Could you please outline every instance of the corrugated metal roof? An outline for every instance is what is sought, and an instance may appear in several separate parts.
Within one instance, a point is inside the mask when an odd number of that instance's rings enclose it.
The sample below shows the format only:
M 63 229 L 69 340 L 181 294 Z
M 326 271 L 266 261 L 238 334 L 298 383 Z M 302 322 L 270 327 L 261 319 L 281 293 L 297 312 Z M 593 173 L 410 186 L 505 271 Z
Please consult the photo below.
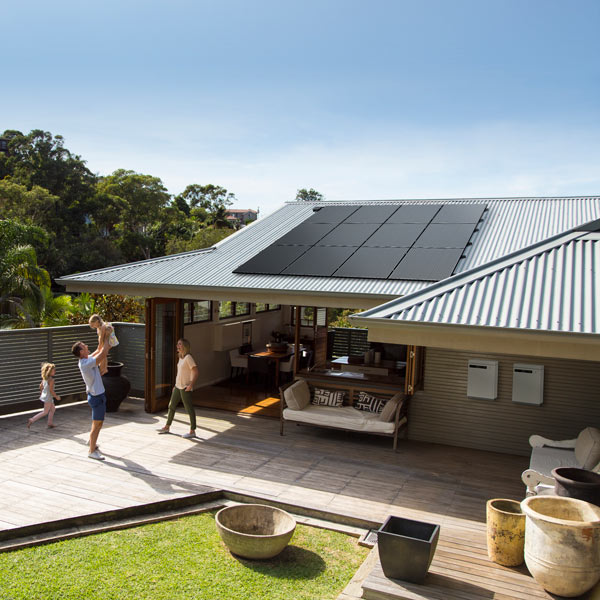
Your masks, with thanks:
M 428 287 L 430 282 L 274 275 L 254 275 L 233 273 L 234 269 L 245 262 L 310 216 L 315 206 L 326 206 L 441 203 L 450 204 L 486 204 L 488 209 L 464 254 L 454 272 L 462 272 L 588 221 L 600 218 L 600 197 L 574 197 L 570 198 L 530 198 L 366 201 L 311 203 L 288 203 L 270 215 L 255 222 L 223 240 L 213 248 L 117 266 L 63 277 L 58 281 L 68 286 L 71 282 L 118 285 L 139 288 L 139 294 L 144 296 L 144 288 L 157 287 L 189 289 L 242 289 L 290 293 L 310 293 L 337 296 L 404 296 Z
M 372 319 L 390 319 L 390 324 L 413 323 L 491 327 L 566 333 L 600 334 L 600 279 L 597 272 L 600 266 L 600 233 L 570 232 L 555 237 L 505 258 L 452 277 L 436 284 L 425 290 L 361 313 L 357 320 L 367 324 Z

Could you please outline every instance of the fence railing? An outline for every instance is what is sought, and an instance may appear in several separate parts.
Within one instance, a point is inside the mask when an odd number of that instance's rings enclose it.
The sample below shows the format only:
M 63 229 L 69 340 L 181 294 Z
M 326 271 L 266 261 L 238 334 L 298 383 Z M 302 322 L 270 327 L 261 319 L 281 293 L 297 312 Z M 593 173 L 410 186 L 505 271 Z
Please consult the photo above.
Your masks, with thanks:
M 60 396 L 83 395 L 86 391 L 78 368 L 77 361 L 71 352 L 73 342 L 81 340 L 94 350 L 97 345 L 97 333 L 86 325 L 71 326 L 12 330 L 0 330 L 0 413 L 16 412 L 36 405 L 31 403 L 39 400 L 40 367 L 42 362 L 47 361 L 56 364 L 55 390 Z M 131 395 L 143 396 L 145 377 L 145 328 L 144 324 L 113 323 L 120 344 L 111 350 L 109 360 L 125 363 L 121 374 L 128 378 L 131 383 Z

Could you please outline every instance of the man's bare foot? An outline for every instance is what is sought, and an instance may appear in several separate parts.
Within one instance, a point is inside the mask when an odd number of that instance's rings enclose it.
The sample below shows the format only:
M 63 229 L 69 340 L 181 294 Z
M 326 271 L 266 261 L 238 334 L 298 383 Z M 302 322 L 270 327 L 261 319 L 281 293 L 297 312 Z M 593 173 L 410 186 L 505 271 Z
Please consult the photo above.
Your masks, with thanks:
M 57 426 L 53 424 L 48 424 L 47 427 L 50 428 L 54 428 Z

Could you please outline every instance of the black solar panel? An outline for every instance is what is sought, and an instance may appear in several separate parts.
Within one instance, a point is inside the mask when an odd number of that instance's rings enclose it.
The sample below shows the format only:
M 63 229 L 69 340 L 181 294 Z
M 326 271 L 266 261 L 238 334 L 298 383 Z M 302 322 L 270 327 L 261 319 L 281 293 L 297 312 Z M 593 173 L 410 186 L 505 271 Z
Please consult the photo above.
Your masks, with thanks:
M 427 224 L 391 224 L 385 223 L 370 237 L 366 241 L 363 245 L 370 247 L 397 247 L 410 248 L 421 234 L 425 228 Z
M 429 223 L 443 206 L 440 204 L 428 204 L 426 205 L 402 205 L 390 218 L 387 222 L 390 223 Z
M 486 205 L 440 204 L 416 204 L 408 205 L 390 204 L 362 206 L 325 206 L 316 211 L 307 219 L 257 255 L 236 269 L 237 273 L 273 274 L 407 280 L 436 281 L 451 276 L 485 209 Z
M 375 224 L 350 224 L 342 223 L 336 227 L 328 234 L 317 243 L 321 246 L 352 246 L 359 247 L 375 232 L 379 225 Z
M 486 207 L 485 205 L 470 204 L 468 205 L 445 205 L 436 215 L 432 222 L 435 223 L 470 223 L 474 224 L 478 223 Z
M 463 249 L 441 249 L 419 248 L 412 248 L 409 251 L 389 277 L 391 279 L 399 279 L 425 281 L 437 281 L 449 277 L 453 272 L 456 265 L 462 254 Z
M 314 246 L 289 266 L 283 270 L 282 274 L 311 276 L 331 276 L 349 257 L 357 248 L 330 246 Z
M 387 279 L 403 257 L 408 252 L 408 248 L 373 248 L 363 247 L 357 249 L 339 269 L 334 274 L 335 277 L 349 277 L 364 278 Z
M 474 224 L 451 223 L 433 224 L 428 225 L 425 230 L 416 241 L 413 246 L 423 248 L 457 248 L 464 249 L 472 234 L 475 226 Z
M 301 245 L 313 245 L 317 243 L 332 230 L 336 226 L 333 224 L 317 224 L 304 222 L 296 227 L 276 241 L 277 245 L 292 245 L 296 244 Z
M 298 245 L 294 246 L 287 246 L 271 245 L 235 270 L 237 273 L 260 274 L 278 274 L 286 267 L 300 256 L 311 248 L 309 245 L 303 246 Z
M 353 207 L 323 207 L 313 213 L 304 223 L 326 223 L 339 224 L 359 209 L 358 205 Z
M 376 206 L 365 206 L 361 207 L 344 221 L 346 223 L 368 223 L 381 224 L 385 222 L 398 210 L 397 206 Z

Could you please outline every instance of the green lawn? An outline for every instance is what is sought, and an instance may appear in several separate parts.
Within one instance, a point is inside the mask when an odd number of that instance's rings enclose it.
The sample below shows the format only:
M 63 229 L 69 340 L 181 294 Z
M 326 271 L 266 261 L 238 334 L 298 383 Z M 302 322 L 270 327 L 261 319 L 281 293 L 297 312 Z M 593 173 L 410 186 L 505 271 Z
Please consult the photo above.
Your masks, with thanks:
M 368 549 L 357 545 L 357 539 L 339 533 L 298 525 L 291 543 L 278 557 L 264 561 L 249 561 L 232 556 L 221 541 L 214 523 L 214 513 L 210 512 L 174 521 L 168 521 L 115 532 L 101 534 L 0 554 L 0 596 L 1 600 L 82 599 L 122 600 L 129 599 L 174 600 L 180 598 L 215 600 L 291 600 L 316 600 L 335 599 L 349 581 L 367 555 Z

